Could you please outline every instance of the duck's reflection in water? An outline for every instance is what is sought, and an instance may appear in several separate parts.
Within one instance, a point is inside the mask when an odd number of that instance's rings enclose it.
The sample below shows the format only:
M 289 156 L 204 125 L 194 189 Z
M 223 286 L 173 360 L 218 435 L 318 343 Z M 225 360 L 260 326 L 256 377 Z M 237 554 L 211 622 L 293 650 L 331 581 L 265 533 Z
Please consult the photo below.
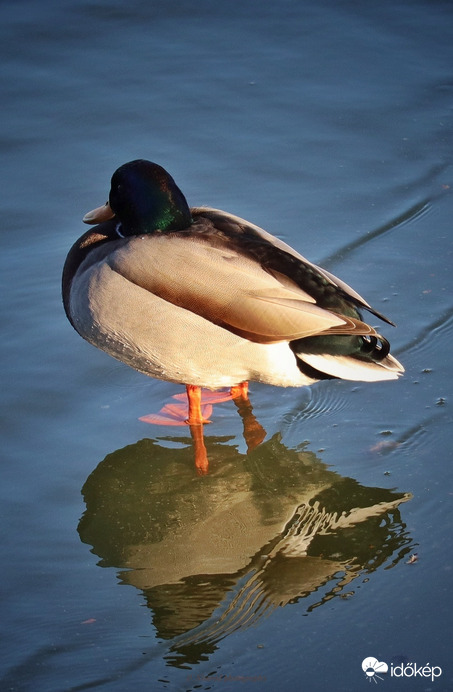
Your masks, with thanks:
M 306 597 L 308 612 L 337 596 L 344 597 L 351 593 L 346 587 L 359 576 L 400 561 L 410 550 L 410 539 L 397 507 L 411 495 L 382 488 L 368 488 L 331 470 L 307 449 L 286 449 L 277 435 L 245 456 L 225 438 L 205 437 L 210 463 L 210 474 L 198 476 L 193 468 L 190 440 L 180 449 L 181 439 L 160 441 L 146 439 L 106 456 L 82 487 L 87 509 L 79 524 L 80 537 L 101 559 L 99 565 L 120 568 L 120 580 L 143 591 L 159 638 L 170 641 L 170 664 L 196 663 L 214 650 L 218 641 L 239 628 L 245 628 L 276 608 Z

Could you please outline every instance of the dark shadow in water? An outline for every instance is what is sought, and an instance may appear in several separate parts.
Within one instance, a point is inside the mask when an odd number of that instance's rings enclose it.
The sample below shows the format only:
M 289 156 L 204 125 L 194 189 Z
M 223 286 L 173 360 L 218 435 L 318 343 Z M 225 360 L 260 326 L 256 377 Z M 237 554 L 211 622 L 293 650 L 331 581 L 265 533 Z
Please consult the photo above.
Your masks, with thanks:
M 247 627 L 277 608 L 306 598 L 306 613 L 336 597 L 346 598 L 354 593 L 346 590 L 357 577 L 372 572 L 382 566 L 391 567 L 409 553 L 411 540 L 397 507 L 412 496 L 382 488 L 368 488 L 329 469 L 315 454 L 305 449 L 287 449 L 277 435 L 245 456 L 225 438 L 208 437 L 204 439 L 210 460 L 210 474 L 199 476 L 194 469 L 190 440 L 166 438 L 164 447 L 158 440 L 145 439 L 108 455 L 88 478 L 83 488 L 86 510 L 79 525 L 80 538 L 101 558 L 100 566 L 120 568 L 121 583 L 133 585 L 143 593 L 159 638 L 170 644 L 166 658 L 169 665 L 186 666 L 206 659 L 221 639 L 236 630 Z M 188 447 L 175 448 L 184 441 Z

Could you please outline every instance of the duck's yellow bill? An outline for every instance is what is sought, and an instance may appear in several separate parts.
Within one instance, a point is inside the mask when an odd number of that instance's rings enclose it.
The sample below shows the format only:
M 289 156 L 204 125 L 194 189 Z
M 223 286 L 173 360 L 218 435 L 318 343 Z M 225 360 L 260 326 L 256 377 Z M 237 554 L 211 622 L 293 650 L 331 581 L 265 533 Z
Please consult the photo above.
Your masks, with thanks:
M 115 216 L 115 215 L 110 206 L 109 202 L 104 203 L 106 204 L 87 213 L 83 218 L 83 222 L 89 224 L 96 224 L 101 223 L 107 221 Z

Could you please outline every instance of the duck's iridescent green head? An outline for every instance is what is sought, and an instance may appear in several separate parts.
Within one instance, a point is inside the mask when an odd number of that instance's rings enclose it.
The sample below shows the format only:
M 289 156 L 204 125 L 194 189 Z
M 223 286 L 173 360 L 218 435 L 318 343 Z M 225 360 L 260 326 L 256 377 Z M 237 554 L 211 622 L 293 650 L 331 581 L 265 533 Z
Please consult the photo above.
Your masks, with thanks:
M 159 229 L 163 231 L 181 230 L 191 225 L 190 211 L 186 199 L 171 176 L 160 166 L 149 161 L 138 159 L 125 164 L 116 170 L 112 177 L 109 198 L 109 206 L 121 223 L 121 234 L 127 236 L 153 232 Z
M 122 223 L 122 235 L 133 235 L 143 233 L 149 233 L 159 229 L 163 231 L 172 230 L 181 230 L 190 226 L 191 220 L 190 212 L 186 199 L 171 176 L 160 166 L 149 161 L 138 159 L 125 164 L 116 170 L 112 177 L 109 199 L 110 207 Z

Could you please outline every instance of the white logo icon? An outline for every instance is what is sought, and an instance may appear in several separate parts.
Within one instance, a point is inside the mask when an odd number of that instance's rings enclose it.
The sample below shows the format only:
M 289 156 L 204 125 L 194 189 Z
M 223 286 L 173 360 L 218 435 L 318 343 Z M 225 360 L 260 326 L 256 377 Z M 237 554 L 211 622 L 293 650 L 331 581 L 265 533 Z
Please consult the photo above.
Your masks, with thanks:
M 388 665 L 384 662 L 379 662 L 376 658 L 372 657 L 366 657 L 362 662 L 362 668 L 369 682 L 373 681 L 377 684 L 377 679 L 384 680 L 378 673 L 388 673 Z

